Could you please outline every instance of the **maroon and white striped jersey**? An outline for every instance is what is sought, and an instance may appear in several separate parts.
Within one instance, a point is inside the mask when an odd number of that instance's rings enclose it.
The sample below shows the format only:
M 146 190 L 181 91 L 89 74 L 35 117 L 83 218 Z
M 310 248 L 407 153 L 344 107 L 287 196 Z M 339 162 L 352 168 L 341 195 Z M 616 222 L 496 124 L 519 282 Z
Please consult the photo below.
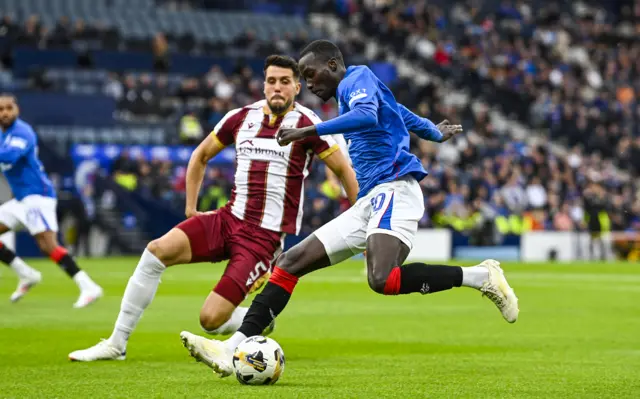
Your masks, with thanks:
M 247 222 L 274 231 L 297 235 L 300 231 L 303 213 L 304 189 L 304 180 L 308 175 L 314 153 L 322 160 L 340 148 L 333 137 L 310 137 L 281 148 L 275 137 L 279 127 L 303 127 L 318 123 L 320 119 L 311 110 L 296 103 L 293 110 L 280 117 L 265 113 L 266 100 L 262 100 L 248 106 L 230 111 L 216 126 L 213 133 L 224 147 L 235 143 L 237 163 L 234 188 L 228 205 L 235 216 Z

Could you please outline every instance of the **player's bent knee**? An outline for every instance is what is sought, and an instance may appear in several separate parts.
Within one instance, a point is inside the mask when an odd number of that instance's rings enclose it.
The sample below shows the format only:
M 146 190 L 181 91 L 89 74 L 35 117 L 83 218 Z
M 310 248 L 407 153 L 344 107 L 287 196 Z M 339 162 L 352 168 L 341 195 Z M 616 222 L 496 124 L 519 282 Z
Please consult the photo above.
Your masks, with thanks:
M 385 294 L 385 289 L 392 270 L 393 270 L 393 266 L 384 261 L 379 260 L 372 257 L 368 264 L 370 265 L 370 269 L 367 276 L 368 278 L 368 283 L 370 288 L 377 293 L 381 294 Z
M 225 323 L 230 319 L 232 312 L 228 312 L 221 310 L 216 309 L 212 310 L 205 310 L 203 309 L 200 313 L 200 324 L 203 330 L 210 333 L 214 333 L 218 329 Z
M 169 247 L 162 242 L 162 238 L 151 241 L 147 246 L 146 249 L 150 252 L 157 258 L 166 266 L 170 266 L 174 264 L 175 254 L 172 253 L 170 245 Z
M 148 243 L 146 249 L 159 259 L 165 266 L 170 266 L 189 262 L 191 258 L 191 252 L 188 238 L 185 233 L 178 229 L 172 229 L 171 231 L 163 236 Z
M 221 294 L 219 289 L 221 284 L 227 287 L 230 287 L 229 281 L 225 282 L 225 277 L 224 275 L 216 287 L 215 291 L 210 293 L 205 302 L 200 312 L 200 324 L 203 330 L 214 335 L 220 333 L 219 329 L 224 326 L 231 317 L 237 305 L 225 296 Z
M 148 243 L 146 247 L 146 250 L 150 252 L 159 259 L 162 260 L 164 253 L 163 255 L 162 247 L 160 244 L 159 239 L 155 239 Z
M 388 276 L 382 276 L 378 274 L 374 273 L 370 273 L 368 276 L 368 283 L 370 288 L 375 292 L 380 294 L 384 294 L 385 292 L 385 288 Z

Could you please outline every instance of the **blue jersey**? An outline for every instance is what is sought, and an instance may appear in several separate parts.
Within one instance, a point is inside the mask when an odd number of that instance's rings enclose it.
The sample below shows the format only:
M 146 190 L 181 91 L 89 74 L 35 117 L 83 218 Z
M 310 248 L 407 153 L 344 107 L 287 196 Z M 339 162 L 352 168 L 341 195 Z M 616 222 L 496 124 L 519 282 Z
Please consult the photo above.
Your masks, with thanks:
M 367 66 L 350 66 L 337 89 L 337 95 L 340 117 L 315 125 L 318 135 L 342 133 L 349 144 L 349 152 L 359 185 L 358 199 L 364 196 L 377 185 L 396 180 L 402 176 L 411 175 L 419 182 L 427 175 L 419 159 L 409 151 L 410 137 L 408 128 L 425 140 L 440 141 L 443 137 L 433 123 L 412 113 L 396 101 L 392 93 L 375 75 Z
M 55 191 L 51 182 L 46 175 L 43 166 L 38 157 L 37 137 L 32 127 L 21 119 L 17 119 L 2 135 L 2 140 L 0 147 L 0 166 L 12 190 L 14 197 L 19 200 L 30 195 L 38 195 L 55 198 Z

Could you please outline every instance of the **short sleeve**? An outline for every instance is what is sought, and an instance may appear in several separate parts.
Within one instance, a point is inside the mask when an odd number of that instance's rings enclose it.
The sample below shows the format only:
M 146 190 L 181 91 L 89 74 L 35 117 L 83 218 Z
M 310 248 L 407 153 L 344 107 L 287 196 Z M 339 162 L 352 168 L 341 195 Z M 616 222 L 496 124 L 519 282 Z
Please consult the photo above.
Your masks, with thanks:
M 218 141 L 225 147 L 234 143 L 236 135 L 244 120 L 247 113 L 245 109 L 240 108 L 228 112 L 218 124 L 214 128 L 211 134 L 215 136 Z
M 345 84 L 341 91 L 341 96 L 343 104 L 347 105 L 350 110 L 360 104 L 371 104 L 378 107 L 378 103 L 377 92 L 378 90 L 375 75 L 366 67 L 354 73 L 346 79 Z
M 315 136 L 309 138 L 306 144 L 311 151 L 315 154 L 321 159 L 325 159 L 327 157 L 340 149 L 339 145 L 332 136 Z
M 317 155 L 320 159 L 324 159 L 341 148 L 333 137 L 329 136 L 312 136 L 303 140 L 303 144 L 306 150 L 312 152 Z M 298 106 L 302 115 L 298 124 L 298 128 L 314 125 L 323 121 L 311 110 Z

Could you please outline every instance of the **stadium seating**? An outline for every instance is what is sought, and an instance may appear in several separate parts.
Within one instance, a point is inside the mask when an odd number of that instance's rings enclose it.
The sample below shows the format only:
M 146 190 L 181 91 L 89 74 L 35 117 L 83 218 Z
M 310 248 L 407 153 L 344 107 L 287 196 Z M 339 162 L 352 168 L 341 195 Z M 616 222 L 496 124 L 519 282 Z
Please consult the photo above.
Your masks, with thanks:
M 0 71 L 0 83 L 4 88 L 19 89 L 26 116 L 49 138 L 97 144 L 104 143 L 160 145 L 179 141 L 178 120 L 186 113 L 197 116 L 206 132 L 230 109 L 261 98 L 262 56 L 274 52 L 295 53 L 305 42 L 321 33 L 337 40 L 349 62 L 365 62 L 391 87 L 399 101 L 436 121 L 446 118 L 463 124 L 468 133 L 452 143 L 436 146 L 413 139 L 412 146 L 432 175 L 423 182 L 429 208 L 420 226 L 444 226 L 458 232 L 453 240 L 484 245 L 503 243 L 529 229 L 584 229 L 585 205 L 580 197 L 590 181 L 603 182 L 615 205 L 608 212 L 611 230 L 637 229 L 640 225 L 640 201 L 636 193 L 640 165 L 639 112 L 633 94 L 637 91 L 638 65 L 623 60 L 638 53 L 637 43 L 623 37 L 638 18 L 619 13 L 614 6 L 600 10 L 605 32 L 594 32 L 589 7 L 565 1 L 552 4 L 540 1 L 512 4 L 494 0 L 483 1 L 478 8 L 471 2 L 363 2 L 316 2 L 308 5 L 314 13 L 308 19 L 280 13 L 289 6 L 264 3 L 255 11 L 248 2 L 230 2 L 226 11 L 195 8 L 208 2 L 193 1 L 190 8 L 171 6 L 171 2 L 107 0 L 0 0 L 0 8 L 20 26 L 28 26 L 30 15 L 39 15 L 44 28 L 39 45 L 0 40 L 12 68 Z M 310 211 L 303 230 L 310 231 L 327 220 L 312 220 L 318 209 L 330 217 L 337 209 L 323 188 L 325 177 L 319 168 L 308 183 Z M 112 42 L 77 40 L 74 24 L 81 20 L 90 28 L 111 27 Z M 594 47 L 581 59 L 580 49 L 614 34 L 625 44 L 615 53 L 604 53 Z M 336 115 L 335 104 L 323 104 L 304 90 L 299 99 L 325 119 Z M 166 64 L 158 67 L 151 43 L 163 31 L 167 41 Z M 144 196 L 162 201 L 180 213 L 181 196 L 149 191 Z M 64 17 L 69 19 L 66 45 L 48 39 Z M 573 52 L 569 60 L 559 57 L 557 46 L 563 43 L 567 31 Z M 171 162 L 170 179 L 174 187 L 181 175 L 185 162 Z M 136 164 L 134 175 L 147 168 L 149 159 Z M 611 70 L 625 72 L 622 79 L 611 79 Z M 535 20 L 528 16 L 535 6 L 539 11 Z
M 175 36 L 190 34 L 198 41 L 215 42 L 229 42 L 247 31 L 253 31 L 257 38 L 268 38 L 279 37 L 287 33 L 296 34 L 307 27 L 303 19 L 295 16 L 262 14 L 254 14 L 243 12 L 213 12 L 197 10 L 167 10 L 156 7 L 153 0 L 98 0 L 94 1 L 78 0 L 1 0 L 0 7 L 6 14 L 15 15 L 18 21 L 23 22 L 31 15 L 38 15 L 44 27 L 53 30 L 62 18 L 68 18 L 72 23 L 81 20 L 89 24 L 102 24 L 117 28 L 125 39 L 133 38 L 140 39 L 150 38 L 159 32 L 165 32 Z

